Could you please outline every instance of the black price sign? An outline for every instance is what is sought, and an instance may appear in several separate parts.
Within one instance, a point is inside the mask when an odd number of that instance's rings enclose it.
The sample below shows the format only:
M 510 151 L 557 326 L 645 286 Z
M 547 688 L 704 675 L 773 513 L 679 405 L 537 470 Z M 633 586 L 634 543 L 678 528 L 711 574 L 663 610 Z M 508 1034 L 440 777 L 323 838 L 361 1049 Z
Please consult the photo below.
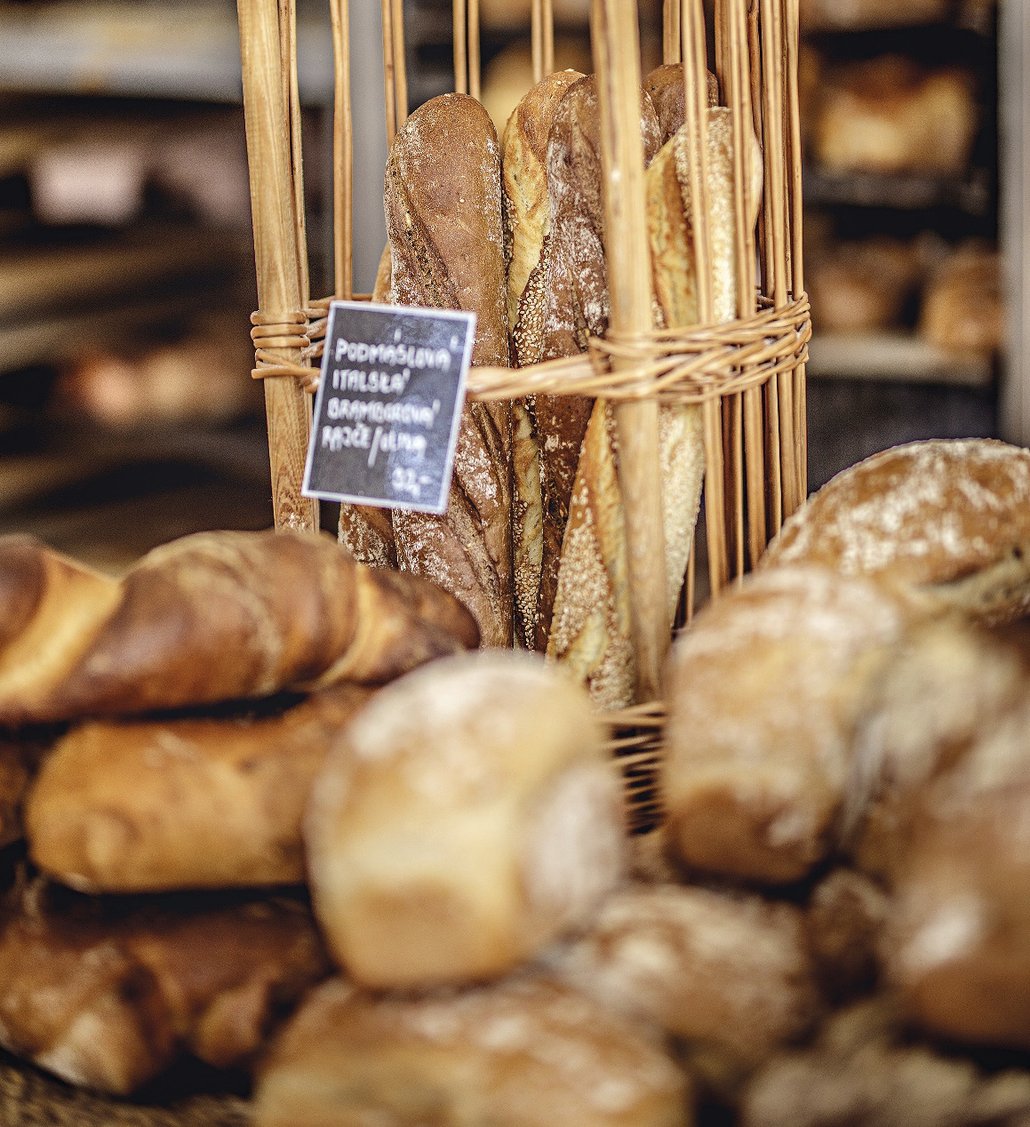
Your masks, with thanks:
M 339 301 L 330 304 L 324 355 L 303 485 L 304 495 L 352 503 L 441 513 L 446 511 L 465 382 L 474 336 L 475 314 Z

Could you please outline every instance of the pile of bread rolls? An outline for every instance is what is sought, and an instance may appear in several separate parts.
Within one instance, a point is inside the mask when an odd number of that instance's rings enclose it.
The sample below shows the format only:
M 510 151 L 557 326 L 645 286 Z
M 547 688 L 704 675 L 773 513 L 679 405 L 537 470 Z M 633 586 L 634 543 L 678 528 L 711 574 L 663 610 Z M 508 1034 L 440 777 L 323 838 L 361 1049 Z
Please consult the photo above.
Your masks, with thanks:
M 392 144 L 386 171 L 385 200 L 388 240 L 374 294 L 378 301 L 469 310 L 478 315 L 473 364 L 524 366 L 579 353 L 608 327 L 609 301 L 604 241 L 598 95 L 595 79 L 567 69 L 548 76 L 521 99 L 499 140 L 484 107 L 468 95 L 443 95 L 414 111 Z M 444 516 L 343 507 L 339 537 L 359 560 L 431 577 L 466 603 L 476 618 L 485 644 L 533 649 L 564 665 L 602 707 L 617 709 L 631 703 L 635 681 L 634 656 L 629 641 L 625 539 L 611 411 L 605 402 L 566 394 L 540 394 L 522 402 L 468 402 L 462 415 L 449 508 Z M 649 73 L 639 94 L 656 326 L 689 328 L 698 320 L 682 66 L 669 65 Z M 666 408 L 660 420 L 671 619 L 682 586 L 700 497 L 703 459 L 699 413 L 694 409 Z M 709 78 L 706 130 L 709 199 L 711 204 L 715 317 L 731 320 L 736 309 L 733 239 L 734 162 L 730 110 L 718 105 L 717 83 Z M 762 163 L 755 139 L 747 197 L 755 212 L 760 197 Z

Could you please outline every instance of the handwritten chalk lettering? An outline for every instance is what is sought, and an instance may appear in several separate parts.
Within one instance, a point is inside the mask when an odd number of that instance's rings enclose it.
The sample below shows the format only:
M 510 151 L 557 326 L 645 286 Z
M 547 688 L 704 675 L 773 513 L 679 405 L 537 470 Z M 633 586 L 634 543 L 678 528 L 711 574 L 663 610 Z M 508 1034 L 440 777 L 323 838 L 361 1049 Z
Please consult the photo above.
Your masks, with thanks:
M 315 398 L 312 432 L 302 490 L 305 494 L 343 502 L 415 509 L 438 513 L 446 510 L 475 324 L 474 315 L 457 311 L 375 306 L 364 302 L 334 302 L 330 305 L 321 375 Z
M 346 426 L 323 426 L 321 430 L 321 448 L 333 451 L 338 451 L 344 449 L 370 449 L 372 440 L 372 430 L 363 424 L 354 427 Z
M 451 365 L 451 353 L 446 349 L 415 346 L 402 343 L 375 343 L 342 339 L 336 341 L 333 352 L 333 359 L 336 364 L 344 360 L 358 364 L 378 364 L 390 367 L 406 366 L 423 370 L 430 369 L 448 371 Z
M 374 466 L 379 453 L 389 454 L 404 453 L 410 455 L 414 459 L 419 460 L 424 457 L 428 445 L 425 435 L 376 426 L 368 458 L 368 466 Z
M 406 367 L 400 372 L 386 372 L 376 369 L 367 372 L 359 369 L 344 369 L 334 368 L 332 374 L 332 390 L 372 394 L 400 395 L 405 392 L 411 377 L 411 369 Z

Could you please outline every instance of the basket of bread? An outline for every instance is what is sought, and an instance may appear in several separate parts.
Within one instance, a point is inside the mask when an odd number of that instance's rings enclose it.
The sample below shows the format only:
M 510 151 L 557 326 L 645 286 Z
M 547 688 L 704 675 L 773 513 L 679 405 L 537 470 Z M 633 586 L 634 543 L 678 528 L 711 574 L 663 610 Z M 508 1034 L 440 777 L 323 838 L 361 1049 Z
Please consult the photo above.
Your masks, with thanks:
M 0 539 L 0 1122 L 283 1127 L 778 1124 L 1018 1124 L 1030 1120 L 1030 845 L 1030 648 L 1020 622 L 1030 608 L 1030 452 L 989 439 L 927 441 L 886 451 L 846 470 L 805 501 L 804 370 L 811 321 L 801 275 L 795 0 L 718 0 L 706 24 L 701 3 L 665 4 L 662 66 L 641 76 L 634 3 L 594 0 L 594 75 L 552 71 L 552 5 L 533 1 L 535 80 L 499 138 L 476 98 L 478 4 L 455 2 L 455 90 L 407 113 L 401 4 L 383 0 L 390 149 L 383 192 L 388 239 L 372 304 L 476 312 L 476 331 L 445 514 L 343 504 L 336 536 L 318 530 L 318 505 L 300 488 L 320 352 L 333 302 L 350 299 L 348 7 L 329 4 L 338 61 L 336 294 L 318 302 L 308 297 L 292 0 L 239 0 L 260 304 L 253 320 L 257 376 L 265 380 L 276 529 L 197 533 L 157 548 L 114 579 L 23 535 Z

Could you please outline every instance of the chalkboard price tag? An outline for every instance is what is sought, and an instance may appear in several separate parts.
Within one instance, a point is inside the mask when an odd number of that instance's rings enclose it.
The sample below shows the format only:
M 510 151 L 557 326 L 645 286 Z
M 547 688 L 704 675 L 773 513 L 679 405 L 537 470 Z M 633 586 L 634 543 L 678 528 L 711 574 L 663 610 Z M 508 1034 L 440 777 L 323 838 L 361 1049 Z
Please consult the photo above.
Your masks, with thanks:
M 330 305 L 320 382 L 316 393 L 313 426 L 302 491 L 305 495 L 349 503 L 441 513 L 446 511 L 465 384 L 474 336 L 475 314 L 334 300 Z

